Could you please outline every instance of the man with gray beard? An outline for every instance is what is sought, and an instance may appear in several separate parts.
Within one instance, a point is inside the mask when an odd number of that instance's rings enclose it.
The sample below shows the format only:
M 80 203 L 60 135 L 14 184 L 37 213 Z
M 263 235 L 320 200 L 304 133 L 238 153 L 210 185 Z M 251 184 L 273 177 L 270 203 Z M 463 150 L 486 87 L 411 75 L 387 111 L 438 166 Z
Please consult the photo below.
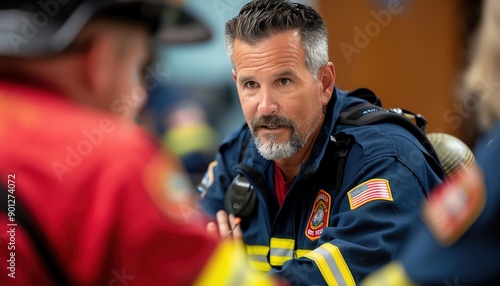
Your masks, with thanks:
M 252 121 L 251 129 L 251 133 L 255 140 L 257 149 L 263 157 L 269 160 L 273 160 L 282 159 L 290 157 L 306 144 L 312 132 L 309 132 L 303 140 L 297 133 L 293 121 L 287 118 L 276 116 L 262 116 Z M 256 130 L 259 126 L 263 126 L 264 124 L 268 124 L 268 128 L 285 127 L 291 129 L 291 138 L 282 144 L 276 142 L 278 137 L 276 134 L 264 134 L 265 138 L 271 143 L 266 144 L 265 141 L 258 137 Z
M 339 123 L 340 113 L 349 107 L 365 101 L 335 87 L 336 74 L 333 63 L 328 60 L 328 38 L 324 21 L 314 9 L 308 6 L 283 0 L 270 1 L 256 0 L 245 5 L 238 15 L 226 24 L 226 52 L 233 64 L 233 75 L 246 123 L 223 141 L 214 162 L 210 165 L 199 187 L 201 194 L 201 207 L 215 219 L 206 226 L 209 232 L 224 239 L 244 240 L 251 267 L 271 275 L 279 275 L 293 285 L 354 285 L 372 271 L 388 262 L 396 255 L 404 239 L 412 234 L 418 215 L 419 207 L 433 187 L 441 182 L 442 174 L 438 164 L 415 137 L 403 127 L 390 123 L 356 126 Z M 343 142 L 350 146 L 344 164 L 336 164 L 342 149 Z

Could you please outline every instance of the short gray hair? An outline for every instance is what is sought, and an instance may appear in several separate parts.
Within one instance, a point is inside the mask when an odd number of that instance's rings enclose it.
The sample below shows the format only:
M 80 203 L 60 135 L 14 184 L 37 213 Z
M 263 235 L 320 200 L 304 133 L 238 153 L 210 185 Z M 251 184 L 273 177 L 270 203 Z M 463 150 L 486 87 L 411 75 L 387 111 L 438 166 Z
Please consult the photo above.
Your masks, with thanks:
M 278 33 L 296 30 L 300 33 L 302 44 L 305 50 L 306 55 L 305 64 L 315 79 L 320 68 L 328 62 L 328 39 L 327 30 L 323 18 L 310 6 L 292 2 L 287 0 L 255 0 L 242 7 L 239 15 L 228 21 L 225 27 L 225 47 L 227 55 L 234 65 L 233 56 L 233 49 L 235 40 L 237 39 L 247 44 L 254 45 L 267 38 Z

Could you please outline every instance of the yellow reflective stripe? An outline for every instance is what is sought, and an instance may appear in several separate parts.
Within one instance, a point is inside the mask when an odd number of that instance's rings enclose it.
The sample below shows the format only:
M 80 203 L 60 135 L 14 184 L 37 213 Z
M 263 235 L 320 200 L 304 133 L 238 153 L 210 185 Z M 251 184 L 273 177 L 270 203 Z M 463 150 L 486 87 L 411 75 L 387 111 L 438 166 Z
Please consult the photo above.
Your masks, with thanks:
M 297 249 L 296 252 L 296 258 L 299 258 L 307 254 L 313 250 L 307 249 Z
M 270 244 L 271 248 L 276 248 L 291 249 L 293 250 L 295 244 L 295 240 L 294 239 L 282 238 L 277 238 L 273 237 L 271 238 L 271 242 Z
M 267 255 L 269 251 L 269 246 L 261 245 L 246 245 L 246 250 L 249 255 L 260 255 L 267 256 Z
M 246 248 L 250 265 L 253 269 L 260 271 L 266 272 L 270 270 L 271 270 L 271 266 L 268 261 L 267 256 L 269 252 L 269 246 L 257 245 L 247 245 Z
M 228 240 L 221 243 L 211 256 L 203 270 L 194 284 L 195 286 L 214 285 L 229 286 L 231 285 L 252 286 L 256 285 L 261 286 L 266 286 L 277 285 L 275 280 L 250 269 L 247 263 L 243 246 L 240 244 L 234 244 L 232 241 Z
M 287 260 L 293 259 L 294 252 L 295 240 L 291 239 L 277 238 L 272 237 L 270 243 L 270 264 L 274 266 L 282 266 L 284 262 L 289 261 Z
M 264 272 L 264 273 L 270 271 L 272 268 L 270 264 L 266 261 L 266 262 L 255 261 L 253 260 L 249 260 L 249 264 L 251 268 L 257 271 Z
M 273 266 L 281 266 L 287 261 L 292 259 L 292 257 L 286 257 L 274 256 L 270 256 L 270 264 Z
M 304 256 L 314 261 L 324 278 L 328 285 L 356 285 L 352 275 L 338 247 L 329 243 L 325 243 L 319 247 Z
M 392 262 L 382 268 L 371 274 L 362 281 L 362 286 L 413 286 L 418 285 L 413 283 L 407 275 L 405 271 L 403 266 L 398 262 Z

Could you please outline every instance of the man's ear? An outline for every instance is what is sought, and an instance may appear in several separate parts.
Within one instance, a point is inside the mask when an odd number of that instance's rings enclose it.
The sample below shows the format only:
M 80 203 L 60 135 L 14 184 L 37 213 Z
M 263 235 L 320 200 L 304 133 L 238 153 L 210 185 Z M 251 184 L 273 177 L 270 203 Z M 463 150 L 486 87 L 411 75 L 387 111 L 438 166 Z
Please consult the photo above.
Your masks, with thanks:
M 235 70 L 236 69 L 232 69 L 232 74 L 234 82 L 236 83 L 237 79 L 237 74 Z
M 84 55 L 84 65 L 85 75 L 89 89 L 98 95 L 107 92 L 109 84 L 114 82 L 110 79 L 113 75 L 112 67 L 114 66 L 116 58 L 113 40 L 110 35 L 102 34 L 97 34 L 91 41 Z
M 322 91 L 322 100 L 324 105 L 326 105 L 329 101 L 332 95 L 335 84 L 336 75 L 335 72 L 334 66 L 332 62 L 329 62 L 321 68 L 318 76 L 321 83 L 322 88 L 321 93 Z

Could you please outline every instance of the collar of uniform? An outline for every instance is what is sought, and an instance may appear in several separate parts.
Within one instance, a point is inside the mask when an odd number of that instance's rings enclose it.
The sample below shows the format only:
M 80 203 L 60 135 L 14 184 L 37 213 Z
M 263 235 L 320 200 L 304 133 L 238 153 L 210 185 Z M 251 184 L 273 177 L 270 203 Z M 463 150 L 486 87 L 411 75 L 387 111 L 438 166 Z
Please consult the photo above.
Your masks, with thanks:
M 327 106 L 327 109 L 324 122 L 316 140 L 310 157 L 302 169 L 303 171 L 302 176 L 308 176 L 316 171 L 319 167 L 321 160 L 323 157 L 326 150 L 327 146 L 330 141 L 330 134 L 333 134 L 334 129 L 337 121 L 340 115 L 341 110 L 343 110 L 346 102 L 346 92 L 338 89 L 335 86 L 331 99 Z

